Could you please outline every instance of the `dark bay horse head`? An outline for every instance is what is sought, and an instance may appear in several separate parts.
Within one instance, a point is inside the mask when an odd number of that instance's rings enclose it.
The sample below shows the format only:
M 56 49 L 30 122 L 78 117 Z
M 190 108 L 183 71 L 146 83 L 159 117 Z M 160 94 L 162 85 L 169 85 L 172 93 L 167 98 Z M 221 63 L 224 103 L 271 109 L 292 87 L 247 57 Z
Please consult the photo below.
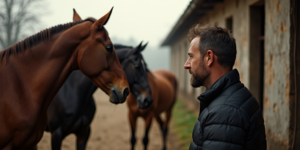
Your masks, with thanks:
M 88 31 L 77 30 L 79 33 L 84 32 L 88 32 L 83 34 L 88 34 L 84 41 L 82 41 L 78 47 L 78 65 L 81 71 L 91 79 L 94 84 L 101 88 L 104 92 L 110 96 L 110 101 L 115 104 L 124 102 L 129 94 L 128 83 L 126 80 L 126 76 L 124 72 L 121 67 L 120 63 L 118 59 L 113 45 L 104 26 L 109 19 L 112 10 L 104 16 L 98 20 L 91 18 L 85 19 L 94 22 Z M 82 20 L 74 8 L 73 22 L 80 21 Z
M 133 48 L 134 47 L 119 45 L 115 45 L 117 55 L 121 63 L 122 67 L 125 72 L 131 91 L 131 92 L 136 99 L 137 100 L 137 104 L 139 109 L 145 109 L 149 107 L 152 104 L 153 100 L 149 83 L 147 77 L 147 73 L 150 72 L 148 69 L 143 57 L 141 53 L 145 48 L 148 44 L 142 45 L 142 41 L 138 46 Z

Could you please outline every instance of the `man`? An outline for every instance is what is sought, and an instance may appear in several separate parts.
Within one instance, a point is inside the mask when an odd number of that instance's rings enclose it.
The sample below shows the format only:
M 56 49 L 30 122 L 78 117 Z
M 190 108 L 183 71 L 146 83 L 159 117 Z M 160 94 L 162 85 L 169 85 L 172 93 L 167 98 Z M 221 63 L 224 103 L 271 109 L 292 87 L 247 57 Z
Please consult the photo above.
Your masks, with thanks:
M 193 140 L 190 145 L 190 150 L 266 150 L 266 140 L 264 122 L 260 108 L 258 103 L 249 91 L 240 81 L 238 72 L 236 69 L 232 70 L 236 57 L 236 45 L 235 40 L 229 32 L 229 31 L 220 27 L 207 25 L 205 26 L 195 25 L 189 32 L 190 47 L 188 51 L 189 57 L 183 67 L 188 70 L 191 75 L 190 82 L 193 87 L 198 87 L 203 86 L 207 88 L 205 92 L 201 94 L 198 98 L 200 101 L 200 114 L 193 131 Z

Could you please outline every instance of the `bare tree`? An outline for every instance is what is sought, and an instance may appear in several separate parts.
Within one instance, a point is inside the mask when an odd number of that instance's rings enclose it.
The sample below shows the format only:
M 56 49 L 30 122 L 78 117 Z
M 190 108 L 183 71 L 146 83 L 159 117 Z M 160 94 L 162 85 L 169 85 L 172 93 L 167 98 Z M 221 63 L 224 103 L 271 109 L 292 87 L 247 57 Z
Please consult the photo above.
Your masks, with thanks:
M 17 42 L 18 41 L 28 36 L 29 31 L 33 31 L 37 25 L 39 20 L 38 17 L 39 17 L 38 13 L 41 9 L 40 2 L 43 0 L 0 0 L 0 50 L 10 46 Z

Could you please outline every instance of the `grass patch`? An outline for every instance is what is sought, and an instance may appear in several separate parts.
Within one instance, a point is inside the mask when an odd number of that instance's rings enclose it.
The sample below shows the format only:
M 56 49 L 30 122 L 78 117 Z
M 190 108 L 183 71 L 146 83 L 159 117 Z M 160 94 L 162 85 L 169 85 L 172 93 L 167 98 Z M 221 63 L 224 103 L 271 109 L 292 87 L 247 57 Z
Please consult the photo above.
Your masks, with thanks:
M 193 129 L 198 117 L 192 112 L 194 111 L 189 110 L 183 102 L 179 99 L 178 98 L 173 109 L 172 114 L 172 122 L 174 126 L 176 132 L 180 141 L 180 145 L 182 146 L 184 150 L 188 150 L 189 148 L 189 146 L 192 140 L 192 133 Z

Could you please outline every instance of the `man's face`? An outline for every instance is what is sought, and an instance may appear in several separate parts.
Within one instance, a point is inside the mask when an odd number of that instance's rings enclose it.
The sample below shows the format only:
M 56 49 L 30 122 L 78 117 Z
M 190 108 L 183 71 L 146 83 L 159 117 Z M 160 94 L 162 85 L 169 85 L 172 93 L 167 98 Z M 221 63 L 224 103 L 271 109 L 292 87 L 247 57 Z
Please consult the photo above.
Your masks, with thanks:
M 188 51 L 189 58 L 188 59 L 184 65 L 184 68 L 189 70 L 190 76 L 191 74 L 190 80 L 190 84 L 194 87 L 199 87 L 204 85 L 205 81 L 209 75 L 209 73 L 206 68 L 203 57 L 200 53 L 199 48 L 198 50 L 200 39 L 200 37 L 196 37 L 191 41 L 189 50 Z

